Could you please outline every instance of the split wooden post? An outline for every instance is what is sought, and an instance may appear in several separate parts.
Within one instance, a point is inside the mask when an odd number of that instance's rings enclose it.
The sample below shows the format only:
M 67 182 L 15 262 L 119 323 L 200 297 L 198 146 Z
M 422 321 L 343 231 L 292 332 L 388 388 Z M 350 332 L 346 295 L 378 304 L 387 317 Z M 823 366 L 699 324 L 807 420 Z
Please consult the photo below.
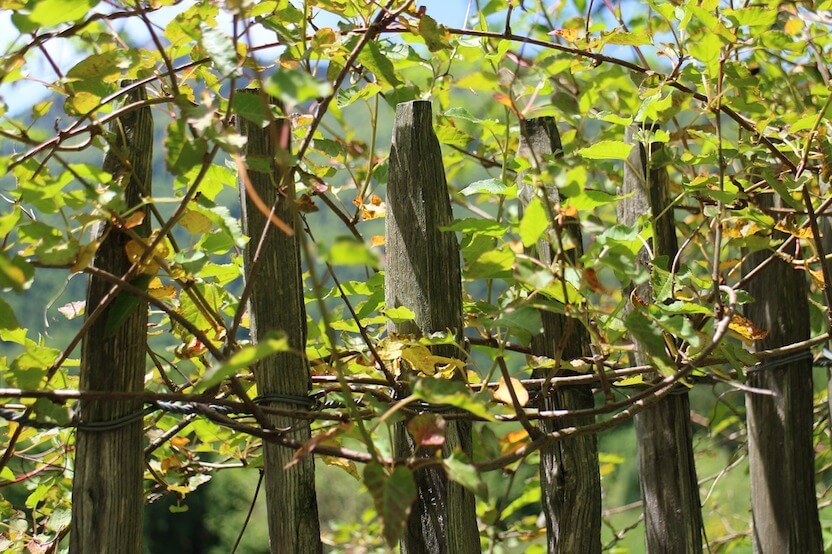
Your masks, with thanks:
M 285 402 L 277 398 L 268 403 L 291 408 L 298 406 L 290 400 L 307 398 L 311 385 L 311 378 L 307 362 L 303 356 L 306 340 L 306 321 L 298 234 L 300 230 L 295 205 L 295 190 L 293 181 L 283 182 L 285 167 L 290 154 L 291 127 L 287 119 L 273 120 L 265 126 L 238 117 L 237 123 L 240 133 L 248 139 L 244 150 L 250 187 L 267 207 L 277 204 L 274 215 L 294 229 L 294 235 L 290 235 L 271 224 L 256 204 L 242 176 L 240 184 L 243 230 L 250 239 L 245 251 L 244 262 L 246 281 L 253 281 L 249 303 L 252 341 L 262 340 L 268 332 L 279 331 L 285 334 L 292 351 L 278 353 L 259 362 L 255 369 L 255 379 L 259 396 L 264 398 L 286 396 Z M 293 458 L 293 450 L 271 443 L 264 443 L 264 473 L 271 552 L 317 553 L 322 551 L 316 496 L 314 460 L 310 455 L 288 469 L 283 469 Z M 268 420 L 276 428 L 292 428 L 287 436 L 296 442 L 305 442 L 311 437 L 310 422 L 285 416 L 269 415 Z M 262 234 L 268 224 L 269 228 L 258 260 L 253 260 Z M 236 94 L 261 95 L 260 91 L 243 89 Z M 262 96 L 264 107 L 270 101 Z
M 693 451 L 688 392 L 672 393 L 635 417 L 635 424 L 638 446 L 641 491 L 644 508 L 647 551 L 651 553 L 702 553 L 702 517 Z M 617 211 L 619 221 L 625 225 L 634 225 L 642 215 L 648 214 L 653 229 L 652 248 L 654 257 L 667 256 L 671 264 L 678 250 L 674 215 L 668 194 L 669 179 L 667 169 L 653 165 L 652 160 L 660 145 L 655 143 L 647 147 L 634 138 L 637 126 L 626 129 L 626 141 L 634 146 L 625 165 L 623 191 L 632 195 L 619 201 Z M 647 281 L 635 287 L 635 293 L 643 302 L 652 303 L 654 298 L 651 283 Z M 637 266 L 649 271 L 652 261 L 647 249 L 643 248 L 638 254 Z M 649 364 L 650 360 L 640 345 L 636 344 L 635 362 L 640 365 Z M 645 374 L 645 380 L 649 381 L 652 377 Z M 632 299 L 626 308 L 632 309 Z
M 143 476 L 144 470 L 142 401 L 82 400 L 80 404 L 80 423 L 76 437 L 70 537 L 70 551 L 74 553 L 107 552 L 138 554 L 142 551 Z M 121 303 L 117 295 L 93 323 L 83 339 L 81 356 L 80 389 L 86 391 L 137 392 L 143 390 L 146 367 L 146 344 L 148 317 L 147 301 L 136 299 L 137 306 L 122 324 L 116 325 L 117 317 L 111 316 Z M 115 120 L 110 128 L 115 137 L 103 165 L 104 170 L 113 175 L 113 186 L 122 188 L 128 209 L 140 206 L 144 197 L 150 197 L 153 142 L 153 121 L 149 105 L 130 112 Z M 114 275 L 124 276 L 132 265 L 124 250 L 130 239 L 127 234 L 107 223 L 101 225 L 100 245 L 95 255 L 95 266 Z M 113 283 L 94 275 L 89 282 L 86 305 L 87 317 L 113 289 Z M 147 238 L 150 228 L 148 216 L 131 230 L 139 236 Z M 138 87 L 128 94 L 128 102 L 139 102 L 147 98 L 145 87 Z M 116 293 L 123 298 L 130 294 L 123 290 Z
M 541 495 L 547 527 L 548 553 L 601 553 L 601 489 L 596 436 L 592 433 L 558 441 L 542 448 L 540 463 Z M 572 360 L 589 354 L 589 335 L 579 321 L 562 315 L 540 310 L 543 332 L 532 339 L 531 348 L 535 354 L 553 359 Z M 522 121 L 519 155 L 529 159 L 533 167 L 543 165 L 547 158 L 562 155 L 560 138 L 554 118 L 542 117 Z M 591 385 L 555 388 L 542 400 L 541 409 L 552 410 L 581 410 L 594 408 L 594 401 Z M 575 261 L 583 252 L 580 225 L 576 218 L 568 218 L 561 227 L 564 241 L 573 247 L 562 255 L 562 262 Z M 595 418 L 591 416 L 566 420 L 541 420 L 540 428 L 545 434 L 566 427 L 594 424 Z M 550 237 L 539 240 L 537 245 L 527 249 L 527 254 L 550 266 L 554 257 Z M 539 192 L 520 175 L 518 180 L 521 205 L 524 209 Z M 552 182 L 543 185 L 547 202 L 555 209 L 560 200 L 557 188 Z M 534 370 L 532 378 L 544 378 L 550 375 L 546 370 Z
M 746 397 L 746 404 L 752 503 L 753 543 L 755 552 L 822 553 L 822 543 L 816 496 L 813 436 L 813 383 L 811 353 L 807 348 L 803 357 L 785 356 L 792 361 L 774 359 L 764 363 L 762 368 L 748 371 L 747 384 L 753 388 L 773 391 L 774 396 L 749 393 Z M 754 342 L 757 350 L 775 348 L 810 339 L 808 291 L 805 273 L 776 257 L 748 283 L 748 291 L 756 300 L 745 307 L 745 314 L 756 326 L 768 330 L 768 336 Z M 769 249 L 749 254 L 742 266 L 747 273 L 773 254 Z M 758 197 L 759 207 L 774 207 L 775 202 L 770 193 Z M 788 235 L 775 231 L 773 238 L 783 239 Z M 777 207 L 783 207 L 778 196 Z
M 389 333 L 422 334 L 448 330 L 462 339 L 462 297 L 459 248 L 454 233 L 440 231 L 440 227 L 452 224 L 452 214 L 440 147 L 433 129 L 431 103 L 426 100 L 398 104 L 394 123 L 387 192 L 385 298 L 387 308 L 405 306 L 415 313 L 415 322 L 388 323 Z M 481 552 L 473 495 L 461 486 L 448 480 L 442 469 L 428 468 L 415 472 L 418 494 L 401 543 L 402 552 L 407 554 L 436 553 L 460 554 Z M 454 421 L 447 424 L 445 452 L 460 448 L 471 458 L 472 427 L 470 422 Z M 416 448 L 403 423 L 396 430 L 396 456 L 412 456 Z M 460 358 L 460 352 L 454 347 L 443 346 L 432 349 L 439 355 Z

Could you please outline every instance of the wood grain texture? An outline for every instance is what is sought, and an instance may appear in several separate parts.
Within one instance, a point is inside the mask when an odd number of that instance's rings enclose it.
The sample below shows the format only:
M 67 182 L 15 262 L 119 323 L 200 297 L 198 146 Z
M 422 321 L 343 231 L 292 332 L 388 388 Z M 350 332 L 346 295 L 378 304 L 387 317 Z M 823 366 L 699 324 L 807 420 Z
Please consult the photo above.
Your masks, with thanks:
M 299 354 L 305 352 L 306 334 L 306 321 L 299 245 L 294 183 L 290 182 L 279 188 L 284 173 L 277 161 L 288 159 L 290 144 L 290 129 L 288 120 L 275 121 L 264 127 L 238 117 L 239 132 L 248 139 L 244 153 L 249 164 L 248 175 L 254 190 L 269 208 L 279 199 L 274 215 L 295 228 L 295 236 L 289 236 L 267 221 L 266 217 L 255 205 L 242 182 L 240 187 L 244 233 L 250 237 L 244 256 L 245 278 L 253 281 L 249 303 L 252 340 L 257 341 L 273 330 L 284 333 L 293 352 L 279 353 L 260 361 L 255 368 L 255 378 L 259 396 L 273 393 L 306 397 L 311 387 L 311 377 L 306 360 Z M 287 470 L 283 468 L 293 457 L 293 450 L 270 443 L 264 443 L 264 472 L 271 553 L 317 553 L 322 551 L 316 496 L 314 459 L 311 455 Z M 270 414 L 269 422 L 278 428 L 291 427 L 290 439 L 303 442 L 311 437 L 310 422 Z M 269 229 L 256 270 L 252 276 L 253 257 L 264 228 L 268 223 Z M 237 94 L 261 95 L 257 90 L 238 90 Z M 268 172 L 252 170 L 252 166 L 271 168 Z M 274 405 L 292 408 L 293 404 L 274 403 Z
M 754 551 L 760 553 L 818 553 L 823 550 L 816 498 L 813 438 L 813 385 L 811 360 L 807 358 L 770 369 L 749 372 L 747 381 L 750 386 L 775 392 L 775 396 L 746 394 L 746 404 L 752 501 L 753 537 Z M 810 335 L 808 289 L 805 272 L 797 270 L 781 259 L 775 259 L 748 283 L 748 291 L 756 301 L 745 306 L 745 315 L 759 327 L 768 330 L 768 337 L 754 342 L 757 350 L 779 347 L 808 339 Z M 743 266 L 749 271 L 773 253 L 769 249 L 749 254 Z M 757 203 L 762 206 L 773 206 L 772 194 L 765 194 Z M 775 232 L 775 238 L 784 239 L 784 233 Z
M 387 308 L 404 306 L 415 312 L 415 322 L 388 325 L 388 332 L 414 334 L 449 330 L 461 339 L 462 327 L 462 299 L 459 248 L 454 234 L 438 230 L 452 222 L 452 213 L 439 143 L 433 130 L 431 104 L 427 101 L 414 101 L 397 105 L 390 158 L 387 193 L 385 299 Z M 401 545 L 402 552 L 408 554 L 434 553 L 463 554 L 481 551 L 473 495 L 461 486 L 448 480 L 443 470 L 432 468 L 415 472 L 418 494 Z M 471 422 L 449 422 L 446 435 L 445 454 L 460 448 L 471 458 Z M 414 454 L 414 444 L 404 425 L 396 429 L 396 456 L 408 456 Z M 455 347 L 434 347 L 435 354 L 460 358 L 460 353 Z
M 139 554 L 142 550 L 143 474 L 144 468 L 142 418 L 110 431 L 77 430 L 73 482 L 70 551 L 77 554 L 116 552 L 127 554 Z M 82 343 L 80 378 L 80 389 L 98 391 L 143 391 L 146 366 L 147 302 L 141 301 L 131 316 L 113 333 L 108 333 L 108 317 L 113 307 L 112 302 L 91 326 Z M 114 121 L 110 130 L 116 137 L 104 161 L 103 170 L 113 174 L 114 185 L 122 188 L 127 208 L 140 205 L 142 196 L 150 195 L 153 141 L 153 123 L 150 107 L 145 107 L 131 112 Z M 104 237 L 93 261 L 96 267 L 118 276 L 124 275 L 132 265 L 124 252 L 129 237 L 120 230 L 103 225 L 99 237 Z M 139 412 L 143 403 L 134 401 L 82 400 L 80 404 L 80 422 L 106 422 Z M 102 278 L 91 277 L 88 288 L 86 313 L 90 314 L 114 286 Z M 127 102 L 136 102 L 147 98 L 144 86 L 129 93 Z M 149 234 L 149 217 L 132 231 L 141 236 Z
M 700 553 L 702 549 L 702 520 L 699 494 L 693 453 L 689 398 L 686 392 L 669 395 L 635 417 L 635 424 L 638 447 L 641 492 L 644 505 L 646 545 L 648 552 L 655 554 L 684 553 Z M 625 166 L 623 188 L 622 192 L 633 194 L 619 202 L 617 210 L 618 220 L 625 225 L 634 225 L 642 215 L 649 214 L 653 231 L 652 248 L 655 257 L 666 256 L 672 261 L 678 249 L 673 209 L 669 209 L 668 174 L 665 168 L 651 167 L 649 151 L 634 138 L 634 127 L 626 131 L 626 141 L 634 146 Z M 635 287 L 636 294 L 645 302 L 654 302 L 649 280 Z M 649 270 L 652 261 L 647 249 L 643 248 L 636 257 L 638 266 Z M 650 357 L 638 347 L 633 360 L 636 364 L 650 364 Z M 627 311 L 634 309 L 632 303 L 628 302 Z M 630 295 L 631 289 L 623 291 L 626 295 Z
M 540 472 L 543 511 L 546 519 L 548 552 L 564 554 L 579 552 L 590 554 L 601 552 L 601 489 L 596 435 L 589 434 L 558 441 L 541 449 Z M 581 322 L 563 315 L 541 310 L 542 332 L 532 339 L 531 348 L 533 353 L 555 359 L 571 360 L 589 354 L 589 336 Z M 562 147 L 554 117 L 525 120 L 522 127 L 519 155 L 529 159 L 534 167 L 559 153 Z M 592 409 L 595 405 L 591 386 L 557 387 L 544 398 L 539 399 L 541 409 L 550 410 Z M 573 261 L 583 253 L 580 223 L 571 217 L 564 222 L 562 233 L 574 246 L 563 254 Z M 596 422 L 594 417 L 568 419 L 543 420 L 540 425 L 541 430 L 547 433 L 567 427 L 587 425 Z M 527 254 L 549 265 L 553 258 L 551 243 L 548 237 L 527 250 Z M 523 182 L 523 174 L 518 177 L 520 206 L 525 208 L 537 192 L 532 185 Z M 557 188 L 552 182 L 545 186 L 545 192 L 552 207 L 557 207 L 560 201 Z M 535 370 L 532 376 L 537 379 L 551 376 L 546 370 Z
M 832 251 L 832 220 L 828 217 L 821 217 L 819 222 L 824 253 L 828 256 Z M 832 367 L 826 368 L 827 380 L 827 404 L 829 416 L 827 425 L 832 432 Z M 821 178 L 819 183 L 822 197 L 828 197 L 832 189 L 832 185 L 828 180 Z M 832 341 L 827 341 L 827 349 L 832 345 Z M 827 309 L 832 309 L 832 306 L 827 306 Z

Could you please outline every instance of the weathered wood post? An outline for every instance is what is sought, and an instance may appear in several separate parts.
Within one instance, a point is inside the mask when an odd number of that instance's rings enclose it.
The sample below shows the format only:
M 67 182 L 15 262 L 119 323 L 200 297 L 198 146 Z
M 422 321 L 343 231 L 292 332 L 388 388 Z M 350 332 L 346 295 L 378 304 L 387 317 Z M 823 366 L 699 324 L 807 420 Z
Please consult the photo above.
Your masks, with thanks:
M 420 334 L 449 330 L 462 339 L 462 298 L 459 248 L 454 234 L 440 231 L 439 227 L 451 224 L 452 214 L 440 147 L 432 126 L 432 111 L 430 101 L 413 101 L 397 105 L 389 165 L 387 193 L 385 298 L 387 307 L 407 307 L 415 313 L 415 322 L 388 323 L 388 331 L 405 334 Z M 436 553 L 460 554 L 480 552 L 480 542 L 473 495 L 458 484 L 449 481 L 443 471 L 432 468 L 415 472 L 418 494 L 401 544 L 402 552 L 407 554 Z M 471 457 L 471 422 L 455 421 L 447 425 L 445 452 L 458 447 Z M 403 424 L 396 429 L 396 456 L 411 456 L 414 452 L 414 444 Z M 455 347 L 434 348 L 435 354 L 457 358 L 461 355 Z
M 679 553 L 700 553 L 702 549 L 701 531 L 702 521 L 699 493 L 693 453 L 689 398 L 686 392 L 670 394 L 635 417 L 640 473 L 640 484 L 644 508 L 647 551 L 654 554 Z M 634 225 L 642 215 L 649 214 L 653 229 L 652 248 L 654 257 L 667 256 L 671 264 L 678 250 L 673 210 L 668 208 L 670 201 L 668 191 L 669 179 L 667 169 L 651 164 L 652 156 L 660 145 L 654 144 L 647 147 L 633 137 L 639 127 L 631 127 L 626 130 L 626 141 L 634 146 L 625 166 L 622 193 L 633 193 L 619 202 L 617 212 L 619 221 L 625 225 Z M 654 302 L 650 280 L 635 287 L 635 294 L 646 303 Z M 637 256 L 638 267 L 649 270 L 651 261 L 648 250 L 644 247 Z M 635 363 L 650 364 L 650 358 L 636 342 Z M 652 378 L 645 374 L 645 382 Z
M 591 433 L 555 442 L 541 449 L 540 470 L 542 501 L 547 527 L 548 553 L 599 553 L 601 549 L 601 490 L 596 436 Z M 543 332 L 532 339 L 531 348 L 535 354 L 554 359 L 572 360 L 588 354 L 589 336 L 580 322 L 562 315 L 540 310 Z M 519 155 L 529 158 L 533 166 L 544 163 L 547 158 L 561 155 L 561 141 L 554 118 L 543 117 L 522 121 Z M 587 385 L 554 389 L 542 400 L 541 409 L 552 410 L 590 409 L 594 407 L 592 387 Z M 576 260 L 583 251 L 580 225 L 576 218 L 568 218 L 562 227 L 563 241 L 571 243 L 572 249 L 562 254 L 564 263 Z M 594 416 L 567 420 L 542 420 L 540 426 L 543 432 L 552 432 L 567 426 L 579 426 L 594 423 Z M 549 237 L 538 241 L 537 245 L 527 249 L 527 253 L 549 266 L 555 255 Z M 522 175 L 518 177 L 520 205 L 525 208 L 539 191 L 529 183 L 524 183 Z M 553 183 L 547 183 L 543 188 L 551 206 L 556 208 L 560 201 L 558 191 Z M 545 370 L 534 370 L 533 378 L 545 378 L 549 373 Z
M 259 362 L 254 370 L 258 396 L 281 395 L 300 399 L 308 396 L 312 379 L 304 356 L 306 338 L 306 317 L 303 293 L 298 233 L 300 229 L 295 205 L 295 189 L 292 180 L 283 184 L 284 164 L 290 152 L 290 122 L 285 119 L 271 121 L 266 127 L 238 117 L 237 122 L 240 133 L 248 139 L 244 151 L 250 185 L 268 208 L 277 203 L 274 214 L 296 231 L 290 235 L 273 226 L 253 201 L 242 176 L 240 184 L 243 230 L 250 239 L 244 254 L 245 279 L 252 282 L 249 302 L 252 340 L 256 342 L 272 331 L 280 331 L 285 334 L 292 352 L 277 353 Z M 322 551 L 316 497 L 314 460 L 311 455 L 288 469 L 283 467 L 294 458 L 292 450 L 270 443 L 264 443 L 264 473 L 271 552 L 317 553 Z M 271 414 L 268 421 L 277 428 L 292 427 L 289 437 L 296 441 L 305 442 L 311 437 L 310 422 Z M 253 259 L 262 233 L 268 224 L 269 228 L 258 261 Z M 269 404 L 292 408 L 297 404 L 275 400 Z M 261 95 L 258 90 L 238 90 L 237 94 Z
M 76 437 L 72 503 L 70 551 L 74 553 L 102 552 L 141 553 L 144 457 L 143 459 L 142 403 L 137 401 L 81 400 L 80 405 L 80 423 Z M 143 391 L 146 366 L 145 348 L 148 318 L 147 301 L 137 300 L 137 306 L 122 324 L 116 327 L 110 316 L 119 305 L 117 296 L 92 324 L 83 339 L 81 356 L 80 389 L 87 391 Z M 123 190 L 127 209 L 139 206 L 143 197 L 150 196 L 153 142 L 153 122 L 150 106 L 137 109 L 115 120 L 109 129 L 116 136 L 102 168 L 113 175 L 114 184 Z M 97 268 L 118 276 L 126 275 L 132 264 L 124 250 L 130 239 L 127 234 L 109 224 L 102 224 L 99 236 L 103 239 L 95 255 L 94 263 Z M 86 303 L 86 315 L 90 315 L 114 287 L 112 283 L 96 276 L 90 278 Z M 140 87 L 128 94 L 128 103 L 147 99 L 145 87 Z M 149 217 L 131 230 L 140 236 L 149 236 Z M 117 295 L 129 295 L 123 289 Z
M 823 250 L 828 255 L 832 250 L 832 220 L 828 217 L 820 217 L 819 223 L 820 227 Z M 827 404 L 829 413 L 828 424 L 829 429 L 832 430 L 832 367 L 826 367 L 827 377 Z M 826 178 L 820 178 L 820 189 L 822 197 L 827 197 L 832 191 L 832 184 Z M 827 346 L 832 346 L 832 341 L 827 341 Z M 829 263 L 827 260 L 820 263 Z
M 818 553 L 823 550 L 816 498 L 813 438 L 813 387 L 811 355 L 807 348 L 803 357 L 788 356 L 766 362 L 760 367 L 749 371 L 747 381 L 750 387 L 772 391 L 774 396 L 749 393 L 746 397 L 746 405 L 751 485 L 754 552 L 763 553 Z M 805 273 L 797 270 L 784 260 L 776 258 L 748 283 L 748 291 L 756 300 L 746 306 L 745 314 L 755 325 L 769 331 L 765 338 L 754 342 L 757 350 L 780 347 L 808 339 L 810 335 L 808 293 Z M 771 250 L 762 250 L 750 254 L 744 263 L 744 270 L 749 271 L 771 255 Z M 775 203 L 771 194 L 758 195 L 758 206 L 773 207 Z M 774 231 L 774 238 L 784 239 L 786 234 Z

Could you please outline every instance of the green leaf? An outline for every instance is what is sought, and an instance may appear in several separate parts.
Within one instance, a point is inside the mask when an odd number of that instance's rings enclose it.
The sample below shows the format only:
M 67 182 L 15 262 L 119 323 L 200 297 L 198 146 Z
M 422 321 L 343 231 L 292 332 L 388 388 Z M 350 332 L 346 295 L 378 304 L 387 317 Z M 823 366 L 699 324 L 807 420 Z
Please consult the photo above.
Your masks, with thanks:
M 467 279 L 490 278 L 503 278 L 511 276 L 516 256 L 507 246 L 497 249 L 488 250 L 480 254 L 471 262 L 465 275 Z
M 603 159 L 626 160 L 632 149 L 633 145 L 620 141 L 604 140 L 595 143 L 588 147 L 578 150 L 578 154 L 587 159 Z
M 364 483 L 373 498 L 377 513 L 381 516 L 383 525 L 383 533 L 388 545 L 392 547 L 397 544 L 404 531 L 413 504 L 417 496 L 416 484 L 411 470 L 403 466 L 397 466 L 388 477 L 384 468 L 376 462 L 371 462 L 364 468 Z
M 374 268 L 378 268 L 378 260 L 373 252 L 363 243 L 351 237 L 342 237 L 337 239 L 325 255 L 328 262 L 334 265 L 343 265 L 348 266 L 352 265 L 367 266 Z
M 673 365 L 667 354 L 664 339 L 660 330 L 653 320 L 644 315 L 643 310 L 637 309 L 631 312 L 627 317 L 625 321 L 625 325 L 627 329 L 638 343 L 638 346 L 649 354 L 658 371 L 664 375 L 669 375 L 673 373 Z
M 705 65 L 709 73 L 712 77 L 716 75 L 718 71 L 719 59 L 722 46 L 720 38 L 716 33 L 706 32 L 695 40 L 688 41 L 688 50 L 692 56 Z
M 594 190 L 586 189 L 576 196 L 572 197 L 567 200 L 567 204 L 575 208 L 580 211 L 591 210 L 599 206 L 619 201 L 632 195 L 632 192 L 620 196 L 599 190 Z
M 415 313 L 404 305 L 399 307 L 391 308 L 385 308 L 384 313 L 389 319 L 395 323 L 401 323 L 415 320 Z
M 121 290 L 113 300 L 108 309 L 108 313 L 105 328 L 105 337 L 112 337 L 129 318 L 139 306 L 143 299 L 125 290 Z M 152 275 L 142 274 L 129 281 L 131 285 L 141 290 L 146 291 L 149 284 L 153 277 Z
M 748 26 L 754 28 L 758 32 L 764 29 L 770 28 L 777 20 L 779 10 L 768 7 L 747 7 L 738 9 L 727 9 L 722 11 L 722 14 L 735 22 L 738 26 Z
M 33 3 L 33 8 L 28 16 L 24 16 L 30 22 L 40 27 L 51 27 L 59 24 L 78 20 L 84 17 L 99 3 L 98 0 L 40 0 Z
M 230 37 L 215 27 L 203 23 L 199 26 L 201 31 L 200 42 L 222 77 L 236 77 L 242 75 L 242 71 L 237 66 L 237 56 L 234 45 Z
M 523 216 L 519 225 L 519 232 L 522 243 L 527 248 L 536 243 L 543 233 L 549 226 L 549 220 L 544 205 L 536 195 L 524 210 Z
M 182 119 L 176 119 L 168 126 L 165 144 L 167 152 L 166 163 L 169 171 L 176 175 L 182 175 L 195 166 L 201 163 L 206 150 L 206 146 L 203 140 L 189 138 L 186 122 Z
M 231 103 L 233 111 L 239 116 L 258 125 L 262 125 L 267 119 L 267 111 L 266 100 L 258 94 L 246 93 L 238 93 L 234 95 Z
M 9 369 L 4 376 L 8 383 L 19 388 L 35 390 L 40 387 L 48 370 L 62 352 L 59 350 L 39 345 L 31 341 L 26 341 L 24 352 L 13 361 Z
M 329 83 L 322 82 L 305 72 L 294 69 L 281 69 L 270 76 L 264 84 L 264 91 L 268 94 L 276 97 L 289 104 L 302 103 L 314 99 L 329 96 L 332 92 L 332 88 Z
M 477 416 L 493 422 L 495 418 L 488 412 L 487 406 L 481 401 L 473 396 L 470 390 L 462 382 L 442 379 L 425 378 L 417 381 L 413 389 L 413 396 L 428 403 L 453 406 L 468 411 Z
M 392 63 L 381 51 L 378 46 L 378 43 L 374 41 L 369 41 L 361 52 L 357 60 L 379 78 L 391 86 L 395 87 L 401 85 L 401 81 L 397 78 L 395 69 Z
M 13 330 L 20 328 L 20 327 L 13 310 L 9 304 L 0 297 L 0 329 Z
M 491 178 L 490 179 L 480 180 L 470 184 L 460 191 L 461 194 L 468 196 L 479 193 L 494 194 L 501 194 L 508 188 L 501 179 Z
M 418 28 L 418 33 L 424 40 L 429 50 L 433 52 L 450 48 L 449 40 L 450 36 L 444 26 L 439 25 L 433 18 L 427 15 L 422 15 L 419 21 Z
M 632 46 L 639 46 L 651 44 L 650 38 L 646 32 L 626 32 L 618 30 L 615 30 L 607 35 L 602 37 L 603 42 L 607 44 L 625 45 Z
M 443 462 L 449 478 L 453 481 L 461 485 L 474 494 L 484 499 L 487 499 L 488 493 L 487 488 L 476 468 L 465 460 L 464 455 L 459 452 L 454 452 L 450 457 L 446 458 Z
M 4 253 L 0 252 L 0 287 L 13 290 L 20 293 L 28 289 L 31 284 L 34 274 L 34 268 L 21 257 L 17 256 L 10 258 Z
M 520 342 L 525 344 L 529 342 L 533 336 L 539 334 L 542 329 L 542 324 L 539 310 L 525 306 L 515 309 L 509 309 L 500 314 L 500 317 L 494 320 L 494 324 L 500 327 L 504 327 L 508 329 L 510 333 L 518 338 Z
M 242 369 L 250 367 L 259 361 L 275 353 L 289 351 L 288 341 L 282 334 L 271 332 L 256 344 L 245 347 L 236 353 L 229 359 L 220 365 L 210 368 L 205 374 L 200 382 L 194 389 L 198 392 L 202 392 L 220 383 L 225 379 L 233 375 Z
M 501 237 L 507 234 L 508 231 L 505 226 L 495 221 L 491 220 L 475 218 L 468 218 L 454 221 L 451 225 L 439 228 L 444 231 L 455 231 L 467 234 L 473 234 L 494 237 Z
M 477 118 L 470 113 L 467 109 L 460 107 L 456 107 L 448 110 L 444 113 L 445 116 L 450 118 L 461 119 L 475 123 L 483 123 L 483 120 Z

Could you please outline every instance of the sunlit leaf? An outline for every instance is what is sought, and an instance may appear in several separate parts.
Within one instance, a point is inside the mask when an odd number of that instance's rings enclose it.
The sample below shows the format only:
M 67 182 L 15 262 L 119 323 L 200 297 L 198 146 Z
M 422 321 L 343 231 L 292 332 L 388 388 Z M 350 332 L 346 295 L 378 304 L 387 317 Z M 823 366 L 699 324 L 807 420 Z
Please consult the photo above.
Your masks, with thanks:
M 493 398 L 497 401 L 510 406 L 514 405 L 511 394 L 510 387 L 514 392 L 519 406 L 523 407 L 529 402 L 529 395 L 527 390 L 519 380 L 511 376 L 509 382 L 502 378 L 500 379 L 498 388 L 492 391 Z
M 413 389 L 413 396 L 421 400 L 434 404 L 453 406 L 468 411 L 477 416 L 493 422 L 494 418 L 489 412 L 486 405 L 477 398 L 476 399 L 462 382 L 443 379 L 424 378 L 417 381 Z
M 589 159 L 602 159 L 625 160 L 629 155 L 634 145 L 621 141 L 603 140 L 595 143 L 588 147 L 578 150 L 578 154 L 584 158 Z
M 285 352 L 289 350 L 288 342 L 285 336 L 277 333 L 270 333 L 256 344 L 250 345 L 237 352 L 225 362 L 209 369 L 195 389 L 199 391 L 204 391 L 218 384 L 227 378 L 235 374 L 241 369 L 248 368 L 265 358 L 279 352 Z
M 768 331 L 758 327 L 749 319 L 738 314 L 733 314 L 728 328 L 747 340 L 761 340 L 768 336 Z

